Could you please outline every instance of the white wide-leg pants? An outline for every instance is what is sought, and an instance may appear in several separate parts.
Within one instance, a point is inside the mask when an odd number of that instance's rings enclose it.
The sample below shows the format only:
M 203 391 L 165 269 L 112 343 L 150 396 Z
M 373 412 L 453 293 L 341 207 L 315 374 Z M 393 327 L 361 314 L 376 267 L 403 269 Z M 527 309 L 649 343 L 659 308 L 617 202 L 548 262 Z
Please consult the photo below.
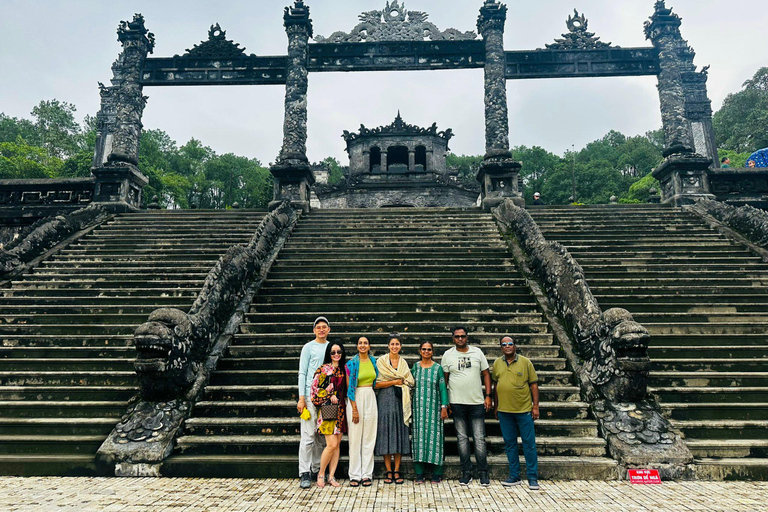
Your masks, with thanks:
M 374 451 L 377 434 L 378 408 L 375 393 L 372 387 L 358 387 L 355 391 L 356 404 L 359 416 L 359 424 L 352 423 L 352 409 L 351 402 L 347 399 L 347 416 L 349 447 L 349 480 L 359 480 L 372 478 L 374 466 Z

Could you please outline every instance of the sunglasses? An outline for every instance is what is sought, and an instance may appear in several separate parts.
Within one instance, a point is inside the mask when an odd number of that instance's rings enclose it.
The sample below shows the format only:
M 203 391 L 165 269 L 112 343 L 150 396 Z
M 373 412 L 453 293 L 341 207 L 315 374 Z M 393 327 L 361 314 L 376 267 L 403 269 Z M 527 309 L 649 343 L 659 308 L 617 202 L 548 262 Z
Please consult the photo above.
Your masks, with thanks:
M 342 355 L 342 352 L 340 351 L 331 351 L 330 354 L 333 355 Z
M 502 348 L 503 347 L 506 347 L 515 346 L 515 343 L 509 342 L 503 342 L 505 343 L 501 343 Z
M 465 335 L 454 335 L 453 338 L 460 339 L 465 339 L 469 336 Z
M 430 351 L 430 352 L 434 350 L 431 348 L 425 348 L 427 347 L 423 348 L 420 350 L 425 351 Z

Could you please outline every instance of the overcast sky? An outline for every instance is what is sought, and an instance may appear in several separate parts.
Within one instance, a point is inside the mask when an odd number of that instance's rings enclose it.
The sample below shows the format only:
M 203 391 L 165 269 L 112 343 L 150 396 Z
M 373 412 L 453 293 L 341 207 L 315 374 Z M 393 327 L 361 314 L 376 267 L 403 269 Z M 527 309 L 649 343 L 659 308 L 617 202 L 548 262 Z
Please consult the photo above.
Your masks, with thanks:
M 206 38 L 209 26 L 217 21 L 230 38 L 256 55 L 286 55 L 287 40 L 282 23 L 283 8 L 289 0 L 134 0 L 0 0 L 0 111 L 15 117 L 26 117 L 40 100 L 54 98 L 76 104 L 78 118 L 98 112 L 99 100 L 97 82 L 109 83 L 112 63 L 121 50 L 115 36 L 118 23 L 142 12 L 148 29 L 156 35 L 155 58 L 180 54 Z M 308 157 L 314 161 L 332 155 L 347 163 L 341 131 L 391 123 L 399 108 L 406 122 L 426 126 L 437 121 L 439 129 L 452 128 L 455 134 L 450 147 L 456 154 L 483 154 L 483 72 L 478 69 L 453 71 L 314 73 L 309 76 L 309 124 Z M 511 145 L 538 145 L 560 154 L 575 145 L 577 149 L 614 129 L 633 136 L 661 126 L 655 77 L 507 81 Z M 149 87 L 144 90 L 149 99 L 144 115 L 144 127 L 163 129 L 181 145 L 194 136 L 219 153 L 231 152 L 260 159 L 264 164 L 274 161 L 282 141 L 284 86 L 253 86 L 183 87 Z M 765 0 L 668 0 L 666 4 L 683 18 L 682 33 L 696 51 L 696 65 L 710 65 L 709 94 L 715 109 L 760 67 L 768 65 L 768 11 Z M 654 0 L 509 0 L 504 44 L 507 50 L 540 48 L 566 32 L 565 20 L 575 7 L 587 15 L 590 30 L 606 42 L 625 47 L 649 46 L 643 35 L 643 23 L 653 12 Z M 308 0 L 316 34 L 327 36 L 338 30 L 349 31 L 357 24 L 359 12 L 383 9 L 387 0 Z M 474 30 L 482 0 L 406 0 L 405 8 L 428 12 L 430 21 L 442 29 Z

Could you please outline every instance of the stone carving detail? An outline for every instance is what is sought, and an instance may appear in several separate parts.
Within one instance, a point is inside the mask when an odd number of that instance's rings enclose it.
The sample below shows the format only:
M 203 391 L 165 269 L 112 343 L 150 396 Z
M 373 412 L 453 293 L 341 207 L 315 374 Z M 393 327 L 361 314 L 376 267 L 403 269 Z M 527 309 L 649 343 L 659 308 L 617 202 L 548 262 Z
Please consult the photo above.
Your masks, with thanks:
M 373 42 L 383 41 L 464 40 L 476 39 L 477 34 L 471 31 L 463 32 L 453 28 L 441 31 L 432 23 L 427 20 L 429 14 L 419 11 L 407 11 L 404 3 L 400 4 L 397 0 L 387 1 L 385 9 L 365 12 L 359 15 L 360 23 L 349 33 L 339 31 L 326 38 L 319 35 L 313 39 L 318 43 Z
M 160 308 L 151 313 L 147 322 L 139 326 L 134 333 L 137 355 L 135 366 L 138 375 L 142 399 L 150 401 L 168 401 L 179 397 L 193 385 L 214 343 L 265 263 L 278 240 L 294 218 L 293 210 L 286 202 L 280 207 L 268 214 L 259 226 L 248 246 L 234 245 L 218 261 L 207 277 L 195 302 L 188 313 L 173 308 Z
M 634 321 L 630 313 L 622 308 L 613 308 L 603 312 L 588 286 L 582 269 L 565 248 L 556 242 L 547 241 L 527 211 L 514 205 L 509 198 L 491 211 L 504 230 L 516 237 L 529 260 L 531 271 L 542 284 L 554 308 L 571 332 L 576 355 L 584 360 L 583 366 L 575 368 L 585 400 L 590 401 L 613 456 L 625 465 L 660 463 L 684 464 L 692 460 L 692 456 L 679 437 L 648 395 L 647 388 L 650 361 L 647 352 L 650 337 L 646 329 Z
M 103 222 L 108 216 L 107 210 L 98 205 L 91 205 L 69 214 L 44 218 L 39 220 L 24 230 L 16 239 L 0 250 L 0 277 L 17 270 L 54 247 L 68 237 L 92 225 Z
M 482 35 L 485 42 L 486 58 L 484 69 L 484 101 L 485 113 L 486 159 L 508 159 L 512 156 L 509 150 L 509 126 L 506 90 L 506 57 L 503 41 L 504 26 L 506 20 L 507 6 L 494 0 L 487 0 L 480 11 L 477 23 L 478 30 Z
M 113 76 L 110 87 L 99 84 L 101 96 L 101 108 L 97 116 L 97 148 L 93 167 L 99 167 L 108 162 L 124 162 L 137 165 L 139 139 L 142 127 L 141 119 L 147 98 L 143 96 L 140 81 L 142 67 L 148 53 L 152 53 L 155 44 L 154 37 L 144 26 L 144 17 L 140 14 L 136 14 L 131 22 L 122 21 L 117 32 L 119 41 L 124 49 L 112 66 Z
M 695 52 L 682 37 L 680 32 L 681 18 L 666 6 L 664 0 L 658 0 L 655 5 L 655 12 L 645 24 L 645 35 L 659 52 L 660 72 L 658 76 L 658 87 L 665 140 L 665 149 L 663 153 L 665 157 L 675 154 L 686 154 L 694 152 L 693 138 L 686 108 L 686 98 L 683 73 L 694 71 L 693 59 Z
M 127 444 L 133 442 L 157 443 L 167 441 L 167 437 L 174 434 L 180 422 L 190 410 L 190 403 L 179 400 L 172 400 L 168 402 L 153 402 L 135 401 L 129 408 L 115 428 L 118 435 L 117 444 Z
M 607 48 L 612 47 L 610 43 L 599 41 L 600 37 L 595 37 L 594 33 L 588 31 L 588 19 L 574 8 L 574 15 L 567 18 L 566 22 L 569 32 L 562 35 L 563 39 L 555 39 L 555 43 L 545 45 L 547 49 L 556 50 L 578 50 Z
M 222 29 L 218 23 L 210 26 L 208 33 L 208 40 L 195 45 L 191 49 L 187 49 L 185 54 L 181 57 L 198 58 L 217 58 L 226 59 L 246 56 L 245 52 L 245 48 L 240 48 L 238 43 L 226 39 L 226 31 Z
M 447 143 L 454 136 L 451 128 L 438 132 L 437 123 L 433 123 L 429 128 L 425 128 L 409 124 L 404 122 L 399 111 L 394 121 L 389 125 L 370 129 L 361 124 L 357 133 L 344 130 L 342 136 L 346 142 L 350 142 L 362 137 L 374 135 L 385 135 L 389 134 L 404 135 L 415 135 L 413 136 L 426 135 L 437 136 L 443 138 Z
M 748 205 L 737 207 L 721 202 L 709 199 L 699 199 L 691 208 L 702 214 L 708 214 L 743 236 L 748 240 L 763 248 L 768 250 L 768 215 L 765 211 Z

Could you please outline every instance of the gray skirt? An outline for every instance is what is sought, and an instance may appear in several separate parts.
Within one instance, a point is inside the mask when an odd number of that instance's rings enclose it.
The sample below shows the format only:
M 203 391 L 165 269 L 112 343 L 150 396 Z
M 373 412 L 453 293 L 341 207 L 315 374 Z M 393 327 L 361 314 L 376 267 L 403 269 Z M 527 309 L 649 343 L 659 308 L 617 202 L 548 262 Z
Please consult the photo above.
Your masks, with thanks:
M 402 399 L 397 397 L 395 385 L 379 390 L 377 398 L 378 412 L 377 436 L 374 455 L 398 454 L 411 454 L 411 448 L 409 437 L 409 430 L 403 420 L 403 412 Z

